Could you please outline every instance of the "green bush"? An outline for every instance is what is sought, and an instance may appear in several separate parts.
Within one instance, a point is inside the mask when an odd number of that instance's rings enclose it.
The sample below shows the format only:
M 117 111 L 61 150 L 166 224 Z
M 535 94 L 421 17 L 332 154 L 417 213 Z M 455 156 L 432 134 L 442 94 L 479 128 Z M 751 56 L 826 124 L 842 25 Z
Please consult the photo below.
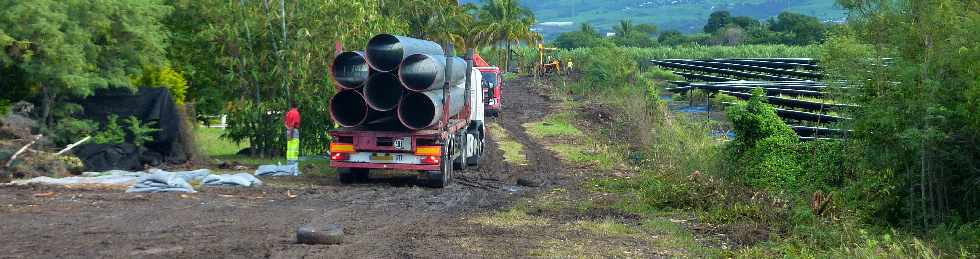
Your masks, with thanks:
M 608 89 L 616 89 L 630 86 L 634 81 L 639 68 L 635 62 L 625 62 L 620 58 L 626 55 L 622 48 L 599 48 L 594 50 L 594 55 L 588 58 L 577 59 L 583 75 L 579 83 L 573 89 L 573 93 L 580 94 L 592 93 Z
M 3 116 L 9 113 L 9 108 L 11 104 L 12 103 L 8 100 L 4 99 L 0 99 L 0 116 Z
M 722 93 L 718 93 L 714 95 L 712 104 L 718 106 L 723 106 L 725 102 L 726 103 L 736 103 L 740 100 L 738 98 L 733 96 Z
M 732 141 L 729 148 L 734 176 L 749 185 L 770 190 L 786 190 L 800 186 L 797 177 L 801 174 L 802 167 L 797 160 L 795 146 L 800 141 L 795 132 L 778 117 L 773 108 L 765 102 L 763 89 L 755 89 L 749 101 L 736 104 L 727 110 L 728 115 L 734 125 L 736 136 L 736 140 Z
M 169 67 L 164 68 L 148 69 L 144 69 L 144 75 L 136 77 L 131 80 L 133 84 L 142 87 L 160 87 L 167 88 L 173 96 L 175 101 L 179 105 L 183 105 L 185 101 L 188 90 L 188 83 L 183 74 Z
M 673 73 L 672 71 L 659 68 L 652 68 L 648 69 L 639 76 L 652 80 L 667 81 L 675 81 L 684 80 L 684 78 L 680 76 Z
M 811 191 L 821 190 L 825 192 L 842 185 L 843 173 L 844 169 L 842 164 L 849 160 L 845 155 L 844 144 L 842 141 L 832 140 L 818 141 L 803 142 L 796 145 L 795 151 L 797 155 L 797 159 L 804 170 L 799 179 L 801 186 Z
M 139 119 L 134 116 L 131 116 L 124 121 L 130 126 L 128 128 L 133 137 L 133 142 L 136 146 L 141 147 L 146 143 L 154 141 L 153 133 L 160 131 L 160 129 L 151 128 L 157 123 L 155 122 L 151 122 L 143 124 Z
M 239 144 L 246 141 L 250 144 L 254 155 L 260 155 L 264 156 L 277 155 L 285 149 L 285 128 L 282 116 L 286 110 L 287 104 L 281 100 L 269 100 L 262 103 L 256 104 L 250 101 L 231 102 L 225 109 L 228 113 L 227 121 L 228 125 L 222 137 L 233 141 Z M 274 113 L 270 114 L 269 111 L 279 111 L 283 113 Z
M 802 173 L 802 166 L 797 162 L 794 146 L 799 140 L 781 136 L 769 136 L 756 141 L 751 148 L 733 155 L 736 175 L 742 181 L 754 187 L 775 191 L 796 190 L 799 186 L 799 177 Z M 740 132 L 736 131 L 736 143 L 741 137 Z
M 109 118 L 104 128 L 93 136 L 93 141 L 98 144 L 121 144 L 125 142 L 126 134 L 123 129 L 118 123 L 118 115 L 109 115 Z
M 93 136 L 99 129 L 98 123 L 90 120 L 82 120 L 70 117 L 61 120 L 51 128 L 49 133 L 47 135 L 52 137 L 54 144 L 58 146 L 66 146 L 75 142 L 87 136 Z

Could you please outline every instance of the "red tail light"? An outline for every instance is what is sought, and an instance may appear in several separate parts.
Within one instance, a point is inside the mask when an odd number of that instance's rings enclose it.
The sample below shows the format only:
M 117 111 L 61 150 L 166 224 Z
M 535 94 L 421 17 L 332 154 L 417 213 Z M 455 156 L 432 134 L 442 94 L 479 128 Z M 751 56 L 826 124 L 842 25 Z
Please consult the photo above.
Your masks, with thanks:
M 422 158 L 421 163 L 424 164 L 431 164 L 429 165 L 435 164 L 439 164 L 440 162 L 440 158 L 437 156 L 426 156 Z
M 345 161 L 350 159 L 350 155 L 347 153 L 333 153 L 331 156 L 331 160 L 336 161 Z

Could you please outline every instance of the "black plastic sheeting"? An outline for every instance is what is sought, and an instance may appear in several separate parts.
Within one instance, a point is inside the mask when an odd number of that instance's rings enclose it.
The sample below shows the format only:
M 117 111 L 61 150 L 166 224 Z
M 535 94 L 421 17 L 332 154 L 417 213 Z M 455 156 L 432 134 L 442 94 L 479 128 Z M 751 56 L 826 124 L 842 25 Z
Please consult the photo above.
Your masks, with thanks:
M 87 171 L 94 171 L 99 172 L 111 170 L 116 170 L 139 171 L 144 169 L 141 159 L 139 150 L 134 144 L 89 144 L 79 146 L 74 150 L 74 154 L 82 160 Z
M 180 139 L 181 119 L 173 97 L 167 88 L 141 88 L 135 93 L 126 88 L 98 89 L 92 97 L 77 101 L 84 109 L 76 117 L 95 121 L 104 126 L 107 122 L 110 115 L 118 115 L 117 123 L 124 128 L 129 127 L 123 120 L 134 115 L 143 124 L 155 122 L 153 127 L 161 130 L 153 134 L 154 140 L 144 145 L 144 150 L 125 145 L 110 145 L 88 144 L 79 147 L 74 153 L 86 164 L 86 170 L 93 171 L 101 171 L 117 169 L 122 170 L 141 170 L 144 163 L 154 165 L 164 162 L 174 164 L 184 164 L 188 159 Z M 132 142 L 132 137 L 127 129 L 127 142 Z M 134 158 L 137 165 L 133 165 Z

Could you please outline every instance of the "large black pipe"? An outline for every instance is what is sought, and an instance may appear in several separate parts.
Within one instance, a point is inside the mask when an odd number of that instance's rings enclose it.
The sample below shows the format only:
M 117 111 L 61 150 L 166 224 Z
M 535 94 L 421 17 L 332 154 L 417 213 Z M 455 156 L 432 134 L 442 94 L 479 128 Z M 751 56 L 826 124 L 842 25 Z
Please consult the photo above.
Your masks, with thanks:
M 329 108 L 330 114 L 334 121 L 344 127 L 355 127 L 367 124 L 379 122 L 387 120 L 391 120 L 395 115 L 391 112 L 383 112 L 374 110 L 369 107 L 360 92 L 353 90 L 343 90 L 332 97 L 330 103 Z
M 398 79 L 393 73 L 377 73 L 372 75 L 365 85 L 363 90 L 363 94 L 367 104 L 372 108 L 379 111 L 390 111 L 395 109 L 404 92 L 403 88 Z
M 465 78 L 466 62 L 464 59 L 457 57 L 451 57 L 451 63 L 450 76 L 446 76 L 446 65 L 448 58 L 442 55 L 416 54 L 408 57 L 403 60 L 398 70 L 398 76 L 400 81 L 408 90 L 417 91 L 426 91 L 442 87 L 448 78 L 455 82 L 459 82 Z
M 443 89 L 436 89 L 431 91 L 421 92 L 410 92 L 404 95 L 400 102 L 397 114 L 399 119 L 406 128 L 415 130 L 428 128 L 437 124 L 443 118 Z M 461 111 L 465 103 L 465 90 L 462 84 L 454 87 L 449 87 L 450 99 L 449 116 L 454 116 Z
M 399 64 L 407 57 L 416 54 L 442 55 L 443 51 L 442 46 L 434 42 L 407 37 L 384 34 L 379 34 L 371 39 L 368 44 L 366 52 L 369 65 L 374 69 L 383 72 L 390 72 L 398 68 Z
M 332 77 L 339 87 L 346 89 L 357 89 L 363 86 L 368 79 L 370 74 L 370 68 L 367 62 L 364 52 L 356 51 L 357 52 L 352 51 L 350 52 L 343 52 L 336 56 L 330 68 Z

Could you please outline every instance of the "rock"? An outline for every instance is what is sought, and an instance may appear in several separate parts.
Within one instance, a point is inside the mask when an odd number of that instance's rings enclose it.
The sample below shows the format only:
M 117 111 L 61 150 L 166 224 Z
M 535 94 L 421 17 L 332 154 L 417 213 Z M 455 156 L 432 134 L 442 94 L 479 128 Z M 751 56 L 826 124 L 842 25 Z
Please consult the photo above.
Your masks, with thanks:
M 542 185 L 541 181 L 524 176 L 523 176 L 519 178 L 518 177 L 517 184 L 521 186 L 532 187 L 539 187 Z
M 26 117 L 27 116 L 32 113 L 34 109 L 34 105 L 28 102 L 22 101 L 20 101 L 10 106 L 9 111 L 11 113 L 21 115 Z
M 27 117 L 17 114 L 11 114 L 4 117 L 0 118 L 0 139 L 32 139 L 32 129 L 36 127 L 36 122 Z
M 312 245 L 319 244 L 338 244 L 342 243 L 344 233 L 343 232 L 343 226 L 339 224 L 328 224 L 322 228 L 318 228 L 311 225 L 305 225 L 298 228 L 297 233 L 297 242 L 303 244 L 308 244 Z

